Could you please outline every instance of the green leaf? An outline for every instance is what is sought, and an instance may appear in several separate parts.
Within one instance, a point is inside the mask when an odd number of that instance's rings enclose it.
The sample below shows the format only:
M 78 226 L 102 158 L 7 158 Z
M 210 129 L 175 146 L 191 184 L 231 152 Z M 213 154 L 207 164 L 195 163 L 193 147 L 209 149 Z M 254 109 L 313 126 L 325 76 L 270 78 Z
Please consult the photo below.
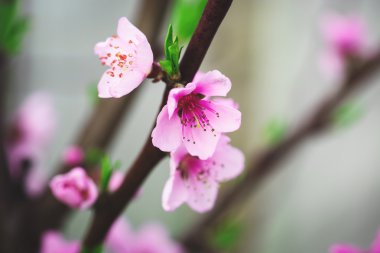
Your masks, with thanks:
M 351 125 L 357 121 L 363 116 L 364 112 L 363 108 L 360 105 L 360 104 L 353 101 L 349 101 L 342 104 L 333 112 L 332 117 L 332 121 L 334 125 L 341 128 L 350 126 Z
M 98 245 L 100 246 L 96 246 L 93 250 L 91 250 L 84 248 L 81 249 L 81 253 L 102 253 L 103 251 L 103 247 L 102 245 Z
M 277 144 L 284 139 L 288 127 L 286 122 L 278 119 L 272 119 L 272 120 L 268 122 L 264 129 L 264 138 L 267 143 L 271 145 L 273 145 Z
M 121 163 L 118 159 L 113 165 L 109 156 L 106 155 L 102 158 L 101 162 L 101 166 L 100 185 L 100 190 L 103 191 L 107 191 L 108 189 L 109 182 L 111 178 L 113 171 L 121 167 Z
M 173 43 L 173 28 L 171 24 L 170 23 L 168 30 L 165 40 L 165 45 L 164 43 L 165 49 L 165 54 L 167 60 L 170 56 L 169 49 L 168 49 Z
M 198 24 L 204 9 L 207 3 L 207 0 L 176 0 L 171 20 L 174 25 L 177 29 L 177 34 L 181 42 L 181 43 L 185 43 L 190 39 L 194 32 Z
M 162 69 L 168 74 L 169 78 L 175 80 L 179 78 L 179 63 L 180 55 L 182 48 L 179 47 L 179 41 L 177 36 L 173 38 L 173 29 L 172 25 L 169 25 L 168 31 L 166 37 L 164 45 L 165 47 L 165 59 L 160 61 L 159 62 Z
M 160 65 L 163 70 L 164 71 L 170 76 L 172 76 L 173 75 L 172 62 L 168 60 L 162 60 L 158 62 L 161 64 Z
M 216 229 L 216 230 L 212 238 L 211 239 L 211 244 L 216 248 L 220 250 L 231 250 L 236 247 L 242 234 L 243 234 L 244 225 L 242 222 L 228 218 Z
M 0 49 L 6 53 L 11 54 L 15 54 L 20 50 L 25 33 L 28 28 L 28 19 L 25 17 L 19 17 L 20 4 L 20 0 L 14 0 L 12 1 L 1 1 L 0 4 Z

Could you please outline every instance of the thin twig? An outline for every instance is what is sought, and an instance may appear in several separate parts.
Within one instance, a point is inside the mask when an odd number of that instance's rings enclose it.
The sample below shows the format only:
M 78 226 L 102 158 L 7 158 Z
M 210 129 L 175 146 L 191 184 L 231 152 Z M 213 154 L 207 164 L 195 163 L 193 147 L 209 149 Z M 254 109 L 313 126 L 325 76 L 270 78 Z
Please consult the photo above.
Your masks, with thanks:
M 182 241 L 189 251 L 200 253 L 209 252 L 204 248 L 208 247 L 206 234 L 219 222 L 224 218 L 240 203 L 247 200 L 251 193 L 259 187 L 263 180 L 276 170 L 280 168 L 278 165 L 302 143 L 307 139 L 324 130 L 329 128 L 331 120 L 331 115 L 336 108 L 350 95 L 358 88 L 367 85 L 366 79 L 373 75 L 380 67 L 380 52 L 379 52 L 360 66 L 350 72 L 342 84 L 341 88 L 338 92 L 324 100 L 304 123 L 287 138 L 272 149 L 265 151 L 247 170 L 247 172 L 242 181 L 228 190 L 219 200 L 213 210 L 209 213 L 184 236 Z
M 91 224 L 83 243 L 85 248 L 91 250 L 101 244 L 106 236 L 108 231 L 116 219 L 129 204 L 133 196 L 157 164 L 166 154 L 155 147 L 154 147 L 149 136 L 143 148 L 135 162 L 129 170 L 120 188 L 114 193 L 103 197 L 96 206 L 95 213 Z M 185 53 L 180 65 L 181 75 L 183 79 L 182 82 L 185 83 L 193 78 L 205 56 L 214 36 L 230 7 L 232 0 L 209 0 L 202 15 L 202 17 Z M 171 88 L 167 84 L 160 109 L 166 104 L 168 94 Z

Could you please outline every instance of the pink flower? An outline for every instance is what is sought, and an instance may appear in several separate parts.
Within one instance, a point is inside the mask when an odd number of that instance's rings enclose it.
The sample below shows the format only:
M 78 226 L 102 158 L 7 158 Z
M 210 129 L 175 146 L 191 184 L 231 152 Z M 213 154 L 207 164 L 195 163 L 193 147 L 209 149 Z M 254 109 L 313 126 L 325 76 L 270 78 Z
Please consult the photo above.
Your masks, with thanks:
M 327 48 L 321 57 L 321 65 L 322 71 L 332 78 L 338 78 L 343 77 L 346 66 L 348 60 L 362 57 L 367 53 L 368 41 L 368 36 L 365 23 L 360 17 L 352 16 L 342 16 L 335 14 L 329 14 L 323 18 L 321 25 L 321 29 L 325 40 L 327 44 Z
M 222 135 L 219 141 L 213 156 L 206 160 L 200 160 L 199 158 L 189 155 L 182 145 L 177 151 L 171 153 L 171 160 L 170 164 L 171 170 L 171 174 L 164 188 L 162 199 L 163 207 L 166 211 L 173 211 L 182 204 L 186 202 L 194 210 L 198 212 L 204 212 L 210 210 L 213 206 L 216 199 L 220 181 L 221 183 L 236 177 L 242 172 L 244 165 L 244 157 L 241 151 L 233 147 L 229 144 L 230 140 L 227 136 Z
M 97 199 L 98 193 L 97 187 L 93 180 L 87 176 L 86 172 L 80 167 L 76 167 L 67 173 L 62 175 L 58 175 L 53 178 L 50 183 L 50 187 L 53 193 L 56 198 L 69 206 L 73 208 L 77 208 L 84 209 L 90 207 L 95 201 Z
M 167 103 L 158 116 L 156 126 L 152 133 L 152 137 L 153 145 L 164 151 L 168 152 L 176 150 L 182 143 L 189 153 L 202 159 L 207 159 L 213 154 L 220 137 L 221 133 L 236 131 L 240 127 L 241 119 L 241 113 L 231 105 L 210 99 L 211 96 L 226 96 L 231 88 L 231 84 L 230 80 L 218 71 L 214 70 L 203 74 L 197 74 L 192 82 L 187 84 L 185 88 L 175 88 L 170 91 Z
M 11 128 L 10 137 L 7 142 L 7 154 L 12 176 L 18 180 L 25 180 L 25 187 L 27 192 L 30 196 L 34 196 L 41 192 L 46 181 L 43 162 L 47 148 L 55 129 L 56 123 L 56 115 L 50 95 L 43 92 L 36 92 L 29 96 L 16 112 Z
M 54 132 L 56 125 L 56 115 L 51 98 L 48 94 L 41 92 L 37 92 L 28 97 L 19 109 L 16 114 L 15 125 L 15 135 L 16 141 L 19 140 L 19 141 L 32 143 L 39 147 L 44 147 L 50 140 Z
M 63 155 L 63 161 L 65 165 L 70 166 L 75 166 L 79 165 L 83 162 L 84 158 L 84 153 L 82 149 L 80 147 L 76 146 L 69 146 L 65 151 Z
M 368 40 L 366 28 L 364 21 L 360 17 L 354 16 L 342 16 L 335 14 L 328 14 L 322 21 L 321 28 L 326 41 L 329 47 L 342 57 L 360 55 L 366 47 L 368 43 L 367 38 Z
M 95 52 L 99 57 L 103 65 L 106 65 L 110 67 L 103 75 L 98 85 L 99 97 L 106 98 L 114 97 L 119 98 L 129 93 L 142 83 L 142 82 L 150 72 L 153 61 L 153 53 L 145 35 L 138 29 L 129 22 L 127 18 L 123 17 L 119 20 L 117 31 L 117 35 L 109 38 L 104 42 L 97 43 L 95 47 Z
M 138 253 L 142 252 L 147 253 L 181 253 L 183 252 L 180 246 L 171 239 L 163 226 L 159 224 L 146 224 L 137 232 L 132 231 L 129 225 L 124 219 L 121 218 L 115 222 L 110 230 L 109 234 L 107 235 L 106 244 L 107 248 L 113 253 Z
M 45 232 L 42 238 L 41 253 L 79 253 L 80 249 L 80 243 L 76 241 L 66 241 L 60 233 L 55 231 L 47 231 L 49 232 Z
M 330 247 L 329 252 L 332 253 L 380 253 L 380 231 L 377 236 L 369 250 L 364 250 L 354 246 L 347 244 L 336 244 Z

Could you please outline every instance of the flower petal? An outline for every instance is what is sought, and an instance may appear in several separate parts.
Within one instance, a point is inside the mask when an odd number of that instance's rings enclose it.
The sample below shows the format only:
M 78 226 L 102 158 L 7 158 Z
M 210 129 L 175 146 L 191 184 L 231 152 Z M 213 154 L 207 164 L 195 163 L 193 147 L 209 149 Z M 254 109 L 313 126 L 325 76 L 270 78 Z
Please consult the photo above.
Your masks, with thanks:
M 229 144 L 230 140 L 226 135 L 222 135 L 219 142 L 215 152 L 213 156 L 207 161 L 212 163 L 208 164 L 215 173 L 215 179 L 220 182 L 226 181 L 234 178 L 238 176 L 243 171 L 244 165 L 244 156 L 242 152 L 238 149 L 234 147 Z
M 377 234 L 376 238 L 375 239 L 372 244 L 371 249 L 371 253 L 380 253 L 380 230 Z
M 362 250 L 354 246 L 348 245 L 341 245 L 337 244 L 339 245 L 333 245 L 329 250 L 330 253 L 365 253 Z
M 165 211 L 172 211 L 174 210 L 186 201 L 188 195 L 186 187 L 180 175 L 179 171 L 175 171 L 177 172 L 169 178 L 165 185 L 162 197 L 162 204 Z
M 231 83 L 230 79 L 225 76 L 220 72 L 218 70 L 214 70 L 208 72 L 204 74 L 197 74 L 193 81 L 196 85 L 196 89 L 194 91 L 195 93 L 199 93 L 204 95 L 207 96 L 226 96 L 229 91 L 230 91 L 231 87 Z
M 150 45 L 148 41 L 144 41 L 140 43 L 139 43 L 137 47 L 136 59 L 132 67 L 135 71 L 139 71 L 143 74 L 144 78 L 150 73 L 152 67 L 153 61 L 153 53 Z
M 170 167 L 171 175 L 173 175 L 176 171 L 179 165 L 182 160 L 188 153 L 185 146 L 183 145 L 179 146 L 174 152 L 171 152 L 170 157 Z
M 193 156 L 197 156 L 203 160 L 207 159 L 212 156 L 215 151 L 216 146 L 219 140 L 220 133 L 216 131 L 213 132 L 209 131 L 204 131 L 204 129 L 200 127 L 186 127 L 184 132 L 185 138 L 183 141 L 185 146 L 189 153 Z
M 152 139 L 153 145 L 161 150 L 166 152 L 170 152 L 176 149 L 181 143 L 181 137 L 182 139 L 181 130 L 181 125 L 179 117 L 173 117 L 169 120 L 168 110 L 168 106 L 164 106 L 157 118 L 156 126 L 152 132 Z
M 209 211 L 213 207 L 216 200 L 217 195 L 219 186 L 217 182 L 213 181 L 214 180 L 202 181 L 198 180 L 196 176 L 193 176 L 189 178 L 188 200 L 187 201 L 190 207 L 194 210 L 198 212 L 204 212 Z
M 205 110 L 205 113 L 212 126 L 218 131 L 223 133 L 226 132 L 232 132 L 240 128 L 241 122 L 241 112 L 238 110 L 232 107 L 217 103 L 213 101 L 203 101 L 202 105 L 207 108 L 207 107 L 212 110 Z
M 168 97 L 167 106 L 168 106 L 169 118 L 170 118 L 173 116 L 174 112 L 177 108 L 178 104 L 178 101 L 183 97 L 191 93 L 196 87 L 193 83 L 189 83 L 183 88 L 175 88 L 170 90 Z
M 136 27 L 130 22 L 129 21 L 126 17 L 119 18 L 117 30 L 117 35 L 123 40 L 127 42 L 127 41 L 135 39 L 144 40 L 144 39 L 147 40 L 144 34 Z
M 109 74 L 109 69 L 103 75 L 98 85 L 98 89 L 99 97 L 104 98 L 116 97 L 117 98 L 121 97 L 129 93 L 137 87 L 144 80 L 144 76 L 140 72 L 134 71 L 129 71 L 123 74 L 124 75 L 120 78 L 118 73 L 113 72 L 113 74 Z

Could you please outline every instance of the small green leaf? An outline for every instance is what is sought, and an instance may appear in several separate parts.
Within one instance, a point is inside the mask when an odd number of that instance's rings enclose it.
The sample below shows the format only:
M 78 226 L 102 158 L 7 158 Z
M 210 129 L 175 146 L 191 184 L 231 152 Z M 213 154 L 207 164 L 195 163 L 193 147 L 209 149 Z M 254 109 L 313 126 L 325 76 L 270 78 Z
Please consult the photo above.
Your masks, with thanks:
M 160 61 L 159 62 L 162 69 L 168 74 L 169 78 L 175 80 L 179 78 L 179 63 L 180 55 L 182 48 L 179 47 L 179 43 L 177 35 L 173 40 L 173 29 L 172 25 L 169 25 L 169 26 L 165 41 L 165 59 Z
M 168 30 L 165 40 L 165 45 L 164 43 L 165 49 L 165 54 L 166 58 L 169 58 L 170 56 L 168 48 L 173 44 L 173 28 L 171 24 L 170 23 Z
M 216 248 L 220 250 L 231 250 L 236 247 L 242 234 L 243 234 L 244 224 L 236 219 L 234 220 L 230 218 L 227 218 L 216 230 L 212 238 L 211 239 L 211 244 Z
M 99 149 L 95 148 L 91 148 L 87 150 L 86 149 L 85 158 L 85 163 L 91 165 L 98 165 L 100 164 L 103 157 L 104 157 L 105 153 Z
M 364 113 L 364 111 L 360 104 L 353 101 L 349 101 L 342 104 L 333 112 L 332 117 L 332 121 L 334 125 L 341 128 L 350 126 L 351 125 L 360 119 Z
M 194 32 L 198 24 L 204 9 L 207 3 L 207 0 L 191 0 L 193 1 L 185 0 L 176 0 L 171 20 L 174 25 L 177 29 L 177 34 L 181 43 L 184 43 L 190 39 Z
M 265 127 L 264 132 L 264 136 L 265 140 L 268 144 L 273 145 L 277 144 L 284 139 L 287 129 L 287 123 L 281 120 L 277 119 L 271 119 L 273 120 L 269 121 Z
M 173 75 L 172 62 L 168 60 L 162 60 L 158 62 L 161 64 L 160 65 L 163 70 L 164 71 L 170 76 L 172 76 Z
M 104 156 L 101 161 L 101 170 L 100 183 L 100 187 L 101 191 L 107 191 L 108 187 L 108 185 L 112 172 L 112 164 L 110 159 L 108 156 Z

